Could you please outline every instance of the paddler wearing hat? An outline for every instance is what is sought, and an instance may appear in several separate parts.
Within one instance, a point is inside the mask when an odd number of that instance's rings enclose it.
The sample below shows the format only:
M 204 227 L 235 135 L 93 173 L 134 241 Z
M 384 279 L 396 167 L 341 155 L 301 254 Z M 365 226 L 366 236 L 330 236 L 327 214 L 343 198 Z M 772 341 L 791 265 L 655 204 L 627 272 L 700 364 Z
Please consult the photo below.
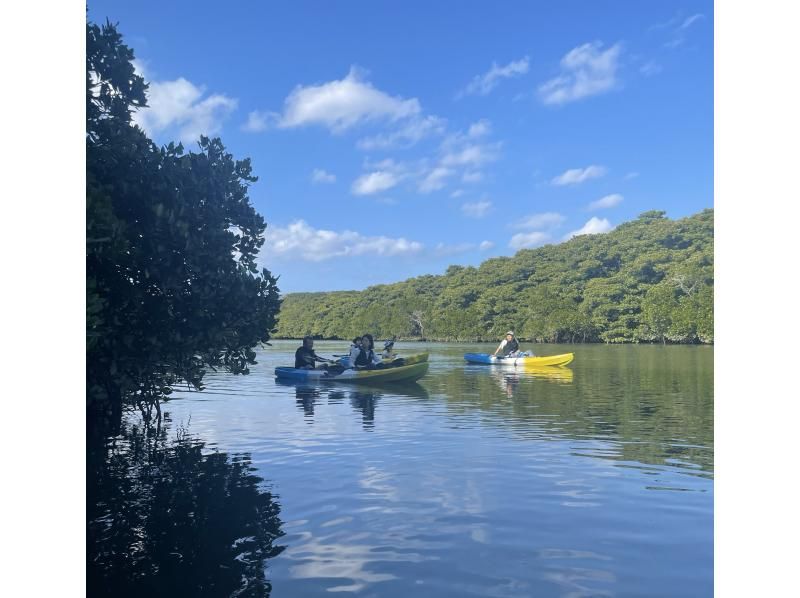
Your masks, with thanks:
M 498 347 L 494 353 L 494 357 L 500 354 L 501 357 L 507 357 L 515 355 L 519 350 L 520 346 L 515 336 L 513 331 L 508 331 Z

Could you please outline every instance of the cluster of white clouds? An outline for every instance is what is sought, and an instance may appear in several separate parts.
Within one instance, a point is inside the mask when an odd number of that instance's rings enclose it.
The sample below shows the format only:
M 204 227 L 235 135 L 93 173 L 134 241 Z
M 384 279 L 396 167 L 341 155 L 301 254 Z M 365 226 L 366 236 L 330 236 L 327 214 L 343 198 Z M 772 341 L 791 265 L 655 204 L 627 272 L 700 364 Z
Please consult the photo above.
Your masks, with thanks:
M 416 254 L 423 250 L 423 244 L 403 238 L 392 238 L 384 236 L 366 236 L 356 232 L 347 230 L 339 232 L 314 228 L 303 220 L 298 220 L 285 227 L 270 227 L 267 232 L 265 244 L 262 252 L 269 256 L 286 258 L 305 261 L 319 262 L 340 257 L 360 256 L 368 254 L 387 257 Z
M 705 14 L 697 13 L 684 18 L 680 12 L 667 22 L 657 24 L 651 27 L 650 30 L 666 30 L 670 38 L 664 43 L 664 47 L 674 49 L 682 45 L 686 42 L 689 28 L 699 21 L 705 18 Z
M 538 91 L 541 101 L 546 104 L 562 104 L 610 91 L 617 85 L 616 77 L 622 46 L 618 43 L 603 51 L 603 42 L 596 41 L 579 46 L 571 50 L 560 60 L 561 74 L 540 85 Z
M 595 217 L 590 218 L 581 228 L 567 233 L 559 238 L 555 233 L 567 219 L 561 214 L 556 212 L 545 212 L 530 215 L 517 222 L 510 224 L 511 228 L 525 231 L 514 234 L 509 241 L 509 247 L 515 250 L 538 247 L 555 240 L 566 241 L 578 235 L 591 234 L 601 234 L 609 232 L 614 228 L 608 220 Z
M 484 252 L 494 247 L 494 243 L 487 240 L 478 243 L 438 244 L 431 249 L 426 250 L 423 243 L 402 237 L 396 238 L 384 236 L 367 236 L 351 230 L 337 231 L 314 228 L 303 220 L 297 220 L 284 227 L 269 227 L 261 256 L 289 261 L 323 262 L 331 259 L 364 256 L 381 257 L 396 257 L 422 255 L 438 257 L 450 256 L 478 250 Z
M 474 123 L 464 132 L 457 132 L 444 137 L 435 156 L 414 161 L 401 162 L 390 159 L 385 159 L 378 162 L 365 161 L 365 172 L 354 181 L 351 187 L 352 193 L 356 195 L 374 195 L 382 193 L 408 179 L 417 193 L 427 194 L 444 189 L 449 184 L 454 181 L 467 184 L 477 184 L 485 178 L 481 168 L 499 158 L 500 142 L 489 142 L 483 139 L 491 133 L 491 125 L 488 120 L 483 119 Z
M 526 231 L 514 234 L 509 241 L 509 247 L 515 250 L 540 246 L 552 240 L 552 234 L 565 220 L 564 216 L 555 212 L 543 212 L 529 215 L 510 225 L 511 228 Z
M 491 140 L 492 124 L 486 119 L 477 120 L 462 131 L 448 131 L 447 119 L 424 112 L 418 98 L 393 95 L 375 87 L 363 71 L 354 66 L 342 79 L 296 87 L 289 93 L 280 112 L 251 111 L 241 128 L 248 132 L 318 126 L 336 135 L 369 126 L 374 131 L 356 140 L 357 149 L 372 152 L 409 148 L 426 139 L 440 139 L 429 157 L 403 161 L 391 159 L 364 162 L 364 171 L 349 186 L 353 195 L 379 197 L 404 182 L 421 195 L 463 185 L 476 185 L 486 179 L 486 166 L 499 159 L 502 142 Z M 263 252 L 274 257 L 319 262 L 334 258 L 368 255 L 389 257 L 415 255 L 443 256 L 491 249 L 495 244 L 488 240 L 478 243 L 440 244 L 427 250 L 422 243 L 401 237 L 369 236 L 350 230 L 336 231 L 315 228 L 303 220 L 297 220 L 285 227 L 270 227 Z M 237 107 L 237 100 L 221 93 L 207 94 L 205 88 L 182 78 L 170 81 L 149 80 L 148 107 L 137 112 L 133 120 L 151 135 L 170 133 L 189 143 L 203 134 L 218 134 L 224 121 Z M 537 87 L 543 104 L 563 104 L 615 89 L 622 47 L 619 43 L 607 48 L 599 41 L 572 48 L 560 61 L 561 73 Z M 516 231 L 507 245 L 515 251 L 586 234 L 602 234 L 614 229 L 608 219 L 592 217 L 580 228 L 567 233 L 558 232 L 567 220 L 560 212 L 532 213 L 510 226 Z M 489 95 L 502 81 L 527 74 L 531 65 L 528 56 L 499 67 L 495 62 L 488 71 L 475 77 L 457 96 Z M 607 175 L 606 167 L 594 164 L 581 168 L 568 169 L 549 181 L 554 186 L 573 186 Z M 492 202 L 485 198 L 460 204 L 464 217 L 482 219 L 493 211 Z M 590 210 L 610 209 L 622 203 L 623 196 L 614 192 L 588 204 Z M 337 175 L 316 167 L 310 176 L 311 184 L 334 184 Z M 675 29 L 682 32 L 704 16 L 698 14 L 687 18 Z M 660 67 L 651 61 L 639 69 L 646 74 L 655 74 Z M 448 194 L 454 199 L 466 194 L 462 188 L 455 188 Z M 625 176 L 626 180 L 638 175 L 634 171 Z
M 365 151 L 383 150 L 412 147 L 425 138 L 439 136 L 445 133 L 447 120 L 431 114 L 426 116 L 415 116 L 409 119 L 398 128 L 392 131 L 362 138 L 357 143 L 358 148 Z

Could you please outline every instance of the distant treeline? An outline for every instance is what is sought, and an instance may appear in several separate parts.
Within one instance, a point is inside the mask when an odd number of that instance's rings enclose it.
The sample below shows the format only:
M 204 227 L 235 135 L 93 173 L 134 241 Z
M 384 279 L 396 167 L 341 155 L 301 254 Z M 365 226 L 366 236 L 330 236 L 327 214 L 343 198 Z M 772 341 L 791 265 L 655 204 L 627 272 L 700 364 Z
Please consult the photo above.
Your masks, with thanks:
M 284 296 L 275 338 L 297 338 L 307 335 L 327 339 L 348 339 L 368 331 L 379 337 L 444 341 L 495 341 L 511 328 L 524 340 L 539 342 L 642 342 L 713 343 L 713 210 L 709 209 L 680 220 L 669 220 L 662 211 L 650 211 L 606 234 L 582 235 L 560 244 L 520 251 L 513 257 L 491 258 L 477 267 L 450 266 L 444 275 L 427 275 L 388 285 L 377 285 L 362 291 L 295 293 Z

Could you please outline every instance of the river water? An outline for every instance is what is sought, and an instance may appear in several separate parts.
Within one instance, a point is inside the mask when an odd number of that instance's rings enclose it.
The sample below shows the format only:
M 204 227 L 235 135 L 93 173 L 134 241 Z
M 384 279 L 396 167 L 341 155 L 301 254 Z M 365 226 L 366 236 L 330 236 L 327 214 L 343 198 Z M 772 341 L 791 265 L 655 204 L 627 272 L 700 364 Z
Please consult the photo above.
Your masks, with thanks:
M 417 384 L 385 387 L 282 385 L 273 380 L 273 367 L 292 364 L 297 342 L 278 341 L 260 351 L 250 376 L 208 373 L 205 392 L 176 392 L 165 405 L 161 424 L 145 426 L 135 413 L 125 416 L 121 430 L 89 454 L 89 595 L 224 595 L 327 596 L 331 593 L 381 597 L 514 596 L 712 596 L 713 588 L 713 347 L 695 346 L 532 345 L 536 354 L 576 353 L 568 368 L 527 372 L 464 364 L 464 352 L 492 352 L 490 345 L 399 343 L 398 353 L 430 351 L 430 372 Z M 316 342 L 320 355 L 346 352 L 346 343 Z

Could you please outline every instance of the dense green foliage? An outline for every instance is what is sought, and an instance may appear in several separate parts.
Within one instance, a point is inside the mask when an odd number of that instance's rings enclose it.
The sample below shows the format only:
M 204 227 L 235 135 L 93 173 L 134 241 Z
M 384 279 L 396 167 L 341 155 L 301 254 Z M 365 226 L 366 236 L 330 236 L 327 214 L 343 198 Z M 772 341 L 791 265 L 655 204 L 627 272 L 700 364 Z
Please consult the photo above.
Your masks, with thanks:
M 277 283 L 266 269 L 258 274 L 255 261 L 267 225 L 248 200 L 248 185 L 257 179 L 252 175 L 249 160 L 235 161 L 218 139 L 201 138 L 199 153 L 185 153 L 181 145 L 156 146 L 131 120 L 131 112 L 146 105 L 146 84 L 132 66 L 133 55 L 113 25 L 87 24 L 86 136 L 87 172 L 87 396 L 89 403 L 118 406 L 127 399 L 148 401 L 170 392 L 172 386 L 182 381 L 200 389 L 205 367 L 220 367 L 236 373 L 247 373 L 255 357 L 254 346 L 269 339 L 279 305 Z
M 276 337 L 295 338 L 308 334 L 323 338 L 346 339 L 368 331 L 381 337 L 422 338 L 447 341 L 496 340 L 511 328 L 523 339 L 540 342 L 644 342 L 713 343 L 713 209 L 683 219 L 671 221 L 660 211 L 647 212 L 607 234 L 581 235 L 561 244 L 520 251 L 514 256 L 489 259 L 477 267 L 450 266 L 444 275 L 419 277 L 398 283 L 371 287 L 361 292 L 299 293 L 286 295 L 282 305 Z

